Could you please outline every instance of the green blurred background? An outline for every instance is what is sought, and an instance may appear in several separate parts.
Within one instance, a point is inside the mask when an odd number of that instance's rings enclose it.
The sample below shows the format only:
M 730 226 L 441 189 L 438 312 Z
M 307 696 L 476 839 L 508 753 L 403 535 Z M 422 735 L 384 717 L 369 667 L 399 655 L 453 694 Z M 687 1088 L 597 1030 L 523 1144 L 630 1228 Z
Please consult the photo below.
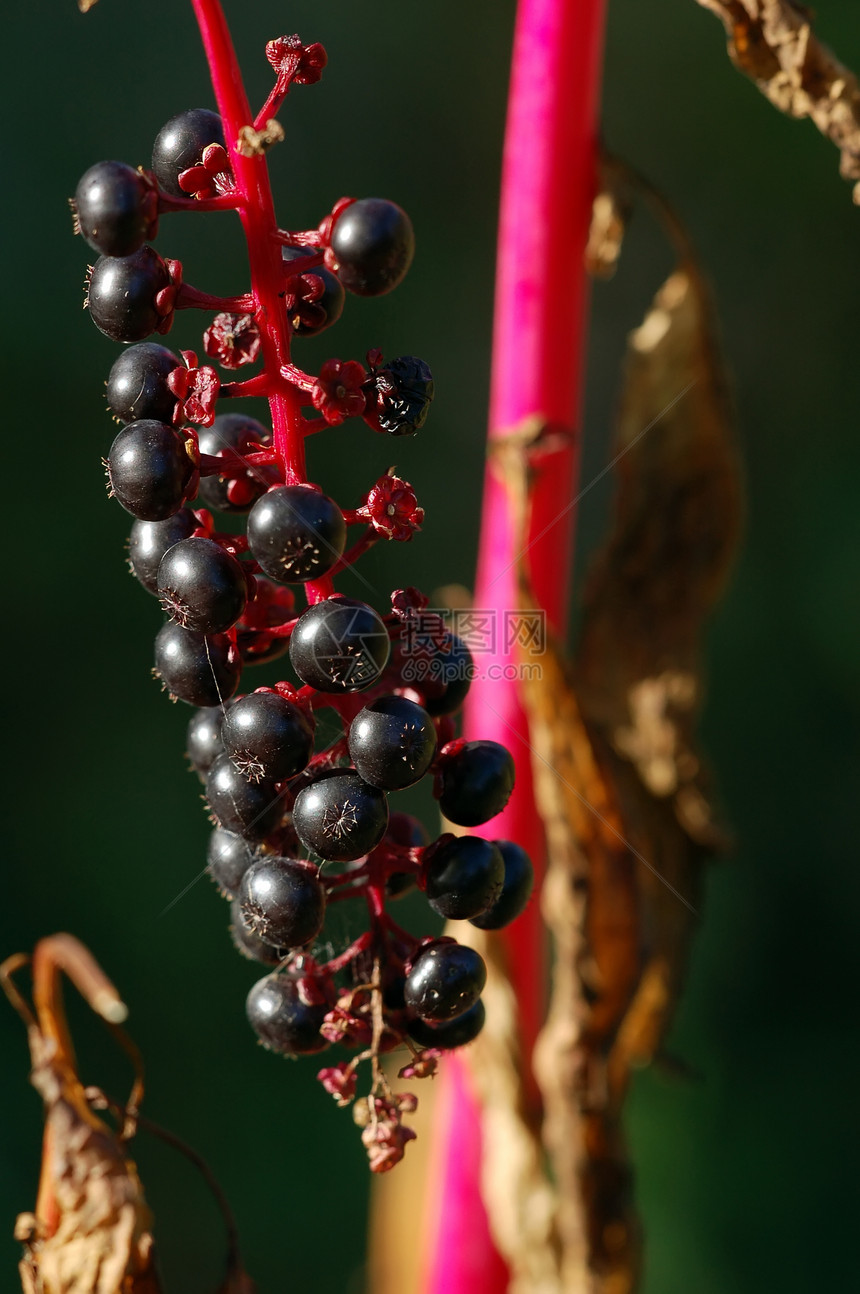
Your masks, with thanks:
M 860 219 L 831 147 L 808 125 L 785 121 L 727 63 L 720 25 L 691 0 L 611 0 L 603 118 L 607 143 L 652 178 L 685 218 L 713 284 L 737 405 L 749 496 L 748 535 L 732 588 L 710 628 L 704 737 L 738 849 L 712 872 L 688 985 L 670 1044 L 702 1077 L 695 1083 L 644 1073 L 629 1106 L 647 1238 L 645 1294 L 792 1294 L 846 1285 L 855 1266 L 857 1042 L 852 1010 L 857 982 L 858 577 L 857 294 Z M 104 156 L 147 163 L 153 135 L 172 113 L 212 102 L 189 7 L 183 0 L 105 0 L 85 18 L 70 0 L 30 0 L 4 13 L 4 497 L 7 569 L 6 839 L 0 953 L 29 948 L 41 934 L 65 927 L 86 940 L 122 988 L 148 1068 L 147 1111 L 205 1154 L 234 1204 L 250 1266 L 264 1293 L 360 1294 L 368 1180 L 356 1131 L 313 1080 L 313 1064 L 283 1064 L 253 1045 L 242 1002 L 256 971 L 232 952 L 222 903 L 205 879 L 168 907 L 201 869 L 208 825 L 182 753 L 187 707 L 169 705 L 148 674 L 159 609 L 126 573 L 123 547 L 130 518 L 106 499 L 99 461 L 113 438 L 101 387 L 116 351 L 79 310 L 87 249 L 72 237 L 65 201 L 85 167 Z M 320 86 L 295 92 L 282 115 L 288 138 L 271 156 L 281 222 L 312 225 L 342 193 L 390 195 L 412 213 L 420 250 L 404 287 L 380 301 L 351 300 L 337 332 L 304 346 L 299 361 L 361 354 L 371 345 L 428 358 L 440 393 L 425 433 L 398 448 L 398 463 L 428 511 L 424 532 L 411 547 L 370 556 L 363 571 L 380 588 L 472 581 L 488 374 L 495 217 L 513 0 L 227 2 L 253 103 L 269 90 L 264 40 L 287 31 L 325 42 L 331 61 Z M 616 280 L 594 288 L 583 480 L 607 464 L 622 345 L 671 263 L 659 236 L 645 217 L 634 221 Z M 202 1185 L 174 1154 L 142 1138 L 138 1148 L 170 1292 L 205 1294 L 217 1285 L 223 1230 Z M 19 1021 L 0 1003 L 2 1146 L 0 1286 L 15 1288 L 12 1217 L 34 1201 L 41 1124 Z M 243 289 L 243 246 L 231 217 L 165 217 L 158 248 L 185 261 L 187 279 L 214 292 Z M 391 444 L 362 431 L 335 431 L 312 446 L 311 475 L 347 505 L 390 463 Z M 122 1092 L 126 1072 L 88 1015 L 73 1004 L 86 1078 Z M 820 0 L 819 30 L 848 64 L 860 68 L 860 11 L 855 0 Z M 580 506 L 580 567 L 600 537 L 611 492 L 604 480 Z M 183 320 L 170 344 L 196 345 L 193 321 Z

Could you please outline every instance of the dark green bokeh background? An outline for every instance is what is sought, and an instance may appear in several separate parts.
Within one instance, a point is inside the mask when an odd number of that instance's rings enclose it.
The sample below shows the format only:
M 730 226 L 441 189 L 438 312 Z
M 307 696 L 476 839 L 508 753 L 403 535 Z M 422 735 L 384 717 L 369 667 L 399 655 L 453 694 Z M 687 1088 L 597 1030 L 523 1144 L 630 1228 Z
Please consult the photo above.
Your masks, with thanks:
M 646 1294 L 801 1294 L 846 1283 L 855 1262 L 857 1046 L 852 1007 L 857 979 L 858 573 L 857 308 L 860 216 L 837 172 L 837 153 L 809 126 L 783 120 L 727 63 L 720 26 L 691 0 L 611 0 L 603 122 L 608 143 L 658 183 L 686 220 L 713 282 L 739 415 L 749 494 L 749 529 L 733 587 L 710 628 L 705 739 L 738 843 L 734 857 L 713 870 L 686 994 L 670 1041 L 703 1078 L 697 1084 L 643 1074 L 629 1106 L 647 1236 Z M 154 132 L 175 111 L 212 102 L 188 5 L 178 0 L 105 0 L 85 19 L 70 0 L 29 0 L 4 14 L 4 526 L 7 572 L 6 836 L 0 954 L 30 947 L 41 934 L 66 927 L 85 939 L 122 987 L 149 1071 L 147 1110 L 206 1155 L 234 1203 L 251 1268 L 265 1293 L 359 1294 L 368 1181 L 356 1132 L 313 1080 L 313 1064 L 282 1064 L 252 1044 L 242 1002 L 255 971 L 232 953 L 222 904 L 206 880 L 164 911 L 200 870 L 208 826 L 182 754 L 187 707 L 169 705 L 148 675 L 159 610 L 124 571 L 127 516 L 106 500 L 99 461 L 113 437 L 100 387 L 116 352 L 79 311 L 87 249 L 71 237 L 65 199 L 86 167 L 103 156 L 146 163 Z M 428 587 L 472 580 L 488 372 L 494 227 L 513 0 L 255 3 L 227 3 L 254 101 L 269 89 L 263 41 L 286 30 L 324 41 L 331 59 L 321 86 L 294 93 L 283 116 L 289 140 L 271 155 L 279 212 L 285 225 L 312 225 L 342 193 L 391 195 L 412 213 L 420 252 L 404 288 L 381 301 L 352 301 L 338 332 L 303 348 L 309 366 L 331 353 L 360 356 L 369 345 L 427 356 L 440 394 L 424 435 L 397 447 L 398 466 L 417 487 L 429 518 L 417 543 L 366 559 L 365 572 L 381 592 L 403 581 Z M 633 224 L 617 280 L 594 290 L 584 481 L 606 465 L 624 334 L 638 321 L 671 260 L 645 217 Z M 142 1139 L 138 1149 L 170 1291 L 203 1294 L 218 1284 L 222 1228 L 201 1184 L 173 1154 Z M 41 1119 L 19 1021 L 0 1003 L 2 1143 L 0 1286 L 15 1288 L 12 1217 L 34 1201 Z M 236 221 L 214 216 L 165 218 L 158 248 L 185 261 L 188 280 L 217 292 L 243 288 L 243 250 Z M 391 444 L 362 431 L 336 431 L 312 446 L 311 474 L 347 504 L 390 463 Z M 854 0 L 820 0 L 820 31 L 850 65 L 860 66 L 860 12 Z M 86 1078 L 121 1092 L 126 1074 L 95 1025 L 74 1004 Z M 601 481 L 580 506 L 581 559 L 594 547 L 604 523 L 610 484 Z M 172 341 L 195 345 L 192 321 L 183 320 Z

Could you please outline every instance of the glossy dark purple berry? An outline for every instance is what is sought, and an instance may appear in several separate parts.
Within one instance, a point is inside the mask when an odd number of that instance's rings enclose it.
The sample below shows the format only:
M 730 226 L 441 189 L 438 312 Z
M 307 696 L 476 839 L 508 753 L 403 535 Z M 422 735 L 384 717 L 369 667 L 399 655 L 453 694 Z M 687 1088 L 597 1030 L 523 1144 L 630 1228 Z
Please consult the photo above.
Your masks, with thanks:
M 388 823 L 387 799 L 382 791 L 369 785 L 354 771 L 329 770 L 299 792 L 293 807 L 293 827 L 304 845 L 325 860 L 345 862 L 355 860 L 370 852 L 382 839 Z
M 385 625 L 375 610 L 363 602 L 337 595 L 311 606 L 299 617 L 290 639 L 290 658 L 294 669 L 303 682 L 323 692 L 352 692 L 364 690 L 376 682 L 387 664 L 390 652 L 390 639 Z
M 342 556 L 346 541 L 346 525 L 342 512 L 334 501 L 310 486 L 279 486 L 268 491 L 253 506 L 248 517 L 247 532 L 250 551 L 265 573 L 280 583 L 298 583 L 316 579 L 326 574 Z
M 167 384 L 167 378 L 174 369 L 181 367 L 180 360 L 167 348 L 154 342 L 142 342 L 123 351 L 112 366 L 106 384 L 107 403 L 112 413 L 124 423 L 145 419 L 172 424 L 177 401 Z
M 338 215 L 331 232 L 330 245 L 338 264 L 337 273 L 343 285 L 348 291 L 361 296 L 377 296 L 388 292 L 398 286 L 406 274 L 414 255 L 414 234 L 410 218 L 398 205 L 385 199 L 365 198 L 353 202 Z
M 157 228 L 157 195 L 150 181 L 139 171 L 122 162 L 104 161 L 89 168 L 78 183 L 74 201 L 75 218 L 82 234 L 89 245 L 103 255 L 111 257 L 124 257 L 133 254 L 149 239 L 155 236 Z
M 500 813 L 509 800 L 515 781 L 515 767 L 512 757 L 505 747 L 493 741 L 480 740 L 463 743 L 450 756 L 443 753 L 439 763 L 441 790 L 439 797 L 441 811 L 448 820 L 461 826 L 475 826 L 485 823 Z
M 295 336 L 303 337 L 316 336 L 336 322 L 342 314 L 345 301 L 345 290 L 338 277 L 323 266 L 317 266 L 306 272 L 321 278 L 323 285 L 323 294 L 315 303 L 324 313 L 324 318 L 317 324 L 312 326 L 298 317 L 290 320 Z M 282 250 L 284 261 L 289 262 L 302 259 L 308 255 L 308 248 L 283 246 Z M 287 267 L 286 273 L 291 273 Z
M 248 1020 L 260 1040 L 267 1049 L 286 1055 L 312 1054 L 324 1050 L 329 1044 L 319 1031 L 329 1007 L 325 1003 L 309 1005 L 302 1001 L 296 977 L 284 972 L 268 976 L 254 985 L 248 995 L 246 1006 Z
M 245 610 L 247 587 L 242 567 L 238 560 L 211 538 L 191 537 L 172 546 L 161 560 L 157 580 L 158 595 L 163 609 L 171 618 L 184 627 L 207 634 L 222 633 L 231 627 Z
M 243 874 L 237 894 L 244 926 L 274 947 L 293 948 L 304 946 L 317 937 L 322 928 L 325 914 L 325 891 L 313 867 L 281 857 L 262 855 Z
M 252 505 L 272 484 L 271 470 L 264 467 L 253 467 L 236 480 L 241 482 L 241 491 L 231 486 L 231 481 L 217 475 L 201 476 L 198 496 L 203 506 L 220 511 L 239 514 L 248 512 Z M 243 455 L 249 452 L 252 445 L 271 443 L 271 433 L 256 419 L 237 413 L 218 414 L 211 427 L 201 427 L 198 432 L 199 453 L 215 457 L 223 454 L 225 450 L 233 450 Z
M 252 931 L 245 928 L 238 899 L 234 898 L 230 905 L 230 922 L 229 931 L 234 945 L 238 952 L 246 958 L 268 966 L 276 966 L 286 959 L 287 950 L 276 948 L 268 944 Z
M 188 724 L 186 735 L 186 753 L 194 769 L 204 778 L 217 756 L 223 753 L 224 748 L 221 738 L 221 727 L 224 715 L 224 707 L 216 706 L 199 708 L 192 716 Z
M 198 525 L 197 518 L 187 509 L 181 508 L 163 521 L 152 521 L 136 520 L 131 527 L 128 545 L 128 560 L 131 571 L 148 592 L 157 595 L 157 578 L 159 565 L 165 553 L 175 544 L 190 537 Z
M 505 866 L 503 889 L 495 901 L 482 915 L 471 919 L 472 924 L 483 930 L 494 930 L 503 928 L 515 920 L 524 910 L 531 895 L 534 883 L 534 870 L 528 854 L 518 844 L 504 840 L 494 842 L 502 855 Z
M 94 323 L 102 333 L 118 342 L 138 342 L 151 335 L 162 321 L 162 316 L 156 308 L 155 299 L 158 293 L 169 286 L 169 275 L 164 261 L 150 246 L 145 245 L 132 255 L 121 257 L 99 257 L 89 278 L 86 302 Z
M 485 1010 L 483 1002 L 479 999 L 469 1010 L 447 1022 L 436 1024 L 417 1018 L 409 1022 L 407 1031 L 412 1039 L 422 1048 L 438 1048 L 442 1050 L 451 1050 L 466 1045 L 474 1040 L 482 1030 L 485 1022 Z
M 477 671 L 469 647 L 456 635 L 448 633 L 443 641 L 428 660 L 418 657 L 415 662 L 415 679 L 410 685 L 415 687 L 424 694 L 424 707 L 430 715 L 436 717 L 456 712 L 461 707 Z M 404 680 L 409 681 L 408 663 Z
M 110 489 L 124 509 L 142 521 L 163 521 L 179 510 L 185 500 L 195 468 L 187 453 L 183 436 L 175 429 L 155 420 L 142 420 L 130 424 L 121 430 L 112 445 L 106 462 Z
M 231 899 L 235 896 L 245 873 L 258 856 L 253 847 L 241 835 L 215 827 L 210 836 L 207 851 L 207 872 L 215 882 L 222 894 Z
M 494 843 L 475 836 L 461 836 L 448 839 L 432 850 L 425 863 L 426 894 L 432 908 L 444 918 L 457 920 L 475 918 L 489 909 L 498 899 L 504 884 L 505 868 L 503 856 Z
M 225 145 L 223 125 L 219 115 L 208 109 L 191 109 L 174 116 L 160 130 L 154 143 L 151 168 L 162 191 L 174 197 L 189 197 L 179 186 L 178 178 L 181 173 L 199 162 L 206 147 L 211 144 Z
M 350 757 L 357 771 L 366 782 L 386 790 L 398 790 L 412 785 L 422 778 L 432 762 L 436 748 L 436 732 L 431 719 L 421 707 L 404 697 L 390 695 L 379 698 L 360 711 L 351 724 L 348 741 Z
M 283 816 L 283 805 L 271 781 L 250 782 L 241 775 L 225 752 L 214 760 L 206 779 L 206 797 L 211 811 L 218 825 L 225 830 L 239 834 L 250 841 L 261 841 L 277 828 Z
M 306 767 L 313 752 L 314 727 L 312 722 L 300 707 L 274 692 L 255 692 L 239 699 L 231 705 L 221 728 L 221 737 L 226 751 L 241 774 L 250 780 L 268 779 L 277 782 L 296 775 Z
M 425 423 L 435 392 L 435 385 L 430 368 L 425 362 L 413 356 L 402 356 L 373 371 L 365 388 L 367 395 L 367 408 L 363 418 L 373 427 L 394 436 L 405 436 L 417 433 Z
M 228 637 L 222 634 L 209 636 L 185 629 L 173 622 L 168 622 L 160 630 L 155 641 L 155 673 L 170 694 L 189 704 L 200 707 L 208 707 L 222 704 L 233 695 L 238 686 L 241 672 L 241 663 L 238 653 Z
M 422 949 L 416 957 L 406 978 L 404 993 L 406 1008 L 415 1015 L 435 1023 L 450 1020 L 470 1009 L 478 999 L 486 983 L 486 966 L 480 955 L 470 947 L 461 944 L 440 942 Z

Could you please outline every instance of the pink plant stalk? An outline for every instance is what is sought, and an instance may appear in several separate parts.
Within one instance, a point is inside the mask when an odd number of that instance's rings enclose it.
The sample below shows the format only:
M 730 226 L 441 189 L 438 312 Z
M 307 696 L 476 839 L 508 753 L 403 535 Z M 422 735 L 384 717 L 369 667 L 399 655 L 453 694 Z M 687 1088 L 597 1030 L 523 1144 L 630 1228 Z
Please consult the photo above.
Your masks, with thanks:
M 520 0 L 515 35 L 502 181 L 489 428 L 490 445 L 535 417 L 559 433 L 558 448 L 537 465 L 528 534 L 529 568 L 537 604 L 545 610 L 549 628 L 564 637 L 572 568 L 579 439 L 576 434 L 581 404 L 587 294 L 584 255 L 594 191 L 596 124 L 605 6 L 604 0 Z M 443 1069 L 431 1175 L 422 1294 L 499 1294 L 508 1287 L 507 1270 L 492 1241 L 480 1191 L 481 1142 L 479 1109 L 470 1090 L 466 1063 L 453 1056 Z M 521 548 L 513 504 L 490 459 L 486 473 L 475 607 L 497 617 L 497 650 L 487 655 L 467 699 L 463 735 L 493 739 L 509 746 L 517 759 L 517 785 L 506 810 L 490 824 L 486 834 L 517 841 L 534 859 L 539 886 L 544 840 L 533 797 L 526 722 L 515 681 L 505 680 L 504 666 L 512 664 L 500 632 L 504 610 L 518 608 L 516 573 Z M 503 932 L 513 985 L 519 1002 L 524 1056 L 530 1056 L 544 1013 L 546 955 L 539 905 L 534 901 L 509 931 Z

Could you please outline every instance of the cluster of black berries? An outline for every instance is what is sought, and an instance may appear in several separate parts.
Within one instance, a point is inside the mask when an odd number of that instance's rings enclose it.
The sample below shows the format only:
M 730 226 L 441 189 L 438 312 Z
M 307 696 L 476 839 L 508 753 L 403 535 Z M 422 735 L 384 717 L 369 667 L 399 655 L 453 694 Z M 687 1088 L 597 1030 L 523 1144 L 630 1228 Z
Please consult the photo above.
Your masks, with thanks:
M 331 578 L 379 538 L 411 539 L 424 516 L 408 483 L 389 473 L 368 491 L 359 507 L 347 511 L 313 485 L 296 482 L 277 436 L 252 417 L 214 413 L 220 399 L 254 393 L 315 410 L 321 419 L 299 414 L 299 435 L 358 416 L 377 431 L 401 437 L 423 425 L 434 390 L 430 370 L 413 356 L 385 363 L 379 351 L 369 351 L 367 365 L 330 359 L 313 378 L 288 361 L 291 337 L 318 334 L 341 316 L 346 292 L 383 294 L 401 282 L 413 256 L 409 218 L 393 202 L 341 200 L 316 231 L 276 231 L 283 319 L 275 322 L 260 309 L 257 293 L 224 301 L 183 285 L 181 267 L 148 247 L 161 211 L 247 202 L 218 115 L 195 109 L 170 120 L 156 139 L 150 172 L 106 161 L 83 176 L 74 203 L 77 228 L 101 256 L 89 276 L 88 303 L 93 320 L 110 338 L 130 345 L 113 364 L 107 384 L 107 404 L 122 426 L 105 460 L 111 492 L 134 518 L 129 545 L 130 569 L 168 614 L 155 643 L 155 672 L 171 695 L 197 708 L 188 727 L 187 752 L 202 780 L 215 827 L 208 848 L 208 871 L 231 905 L 232 936 L 241 953 L 274 970 L 252 988 L 246 1004 L 250 1023 L 265 1046 L 286 1055 L 318 1052 L 336 1041 L 359 1052 L 352 1060 L 321 1071 L 320 1079 L 342 1105 L 354 1099 L 357 1062 L 369 1056 L 374 1074 L 364 1135 L 373 1168 L 390 1168 L 411 1135 L 399 1118 L 411 1098 L 393 1096 L 379 1066 L 379 1053 L 406 1042 L 413 1055 L 403 1074 L 430 1074 L 439 1051 L 471 1042 L 482 1026 L 485 967 L 478 953 L 448 938 L 414 938 L 392 921 L 385 903 L 418 885 L 437 914 L 495 930 L 518 916 L 531 893 L 532 865 L 516 844 L 447 833 L 431 844 L 414 817 L 389 811 L 388 796 L 430 776 L 447 820 L 468 829 L 498 815 L 514 787 L 511 755 L 496 743 L 456 739 L 453 720 L 475 670 L 468 650 L 414 589 L 397 590 L 388 613 L 336 593 Z M 214 368 L 142 339 L 169 328 L 176 308 L 201 307 L 215 316 L 204 334 L 204 350 L 225 369 L 236 369 L 265 355 L 265 329 L 279 328 L 283 363 L 240 383 L 223 383 Z M 347 949 L 324 962 L 317 955 L 328 905 L 351 897 L 364 900 L 369 926 Z M 287 652 L 295 678 L 237 696 L 243 667 L 272 661 Z M 325 54 L 284 37 L 282 67 L 319 69 Z M 326 707 L 337 713 L 343 736 L 324 749 L 316 736 L 316 715 Z M 219 533 L 211 512 L 247 515 L 245 534 Z M 294 591 L 303 585 L 309 604 L 297 614 Z M 362 536 L 347 550 L 348 527 L 362 526 Z

